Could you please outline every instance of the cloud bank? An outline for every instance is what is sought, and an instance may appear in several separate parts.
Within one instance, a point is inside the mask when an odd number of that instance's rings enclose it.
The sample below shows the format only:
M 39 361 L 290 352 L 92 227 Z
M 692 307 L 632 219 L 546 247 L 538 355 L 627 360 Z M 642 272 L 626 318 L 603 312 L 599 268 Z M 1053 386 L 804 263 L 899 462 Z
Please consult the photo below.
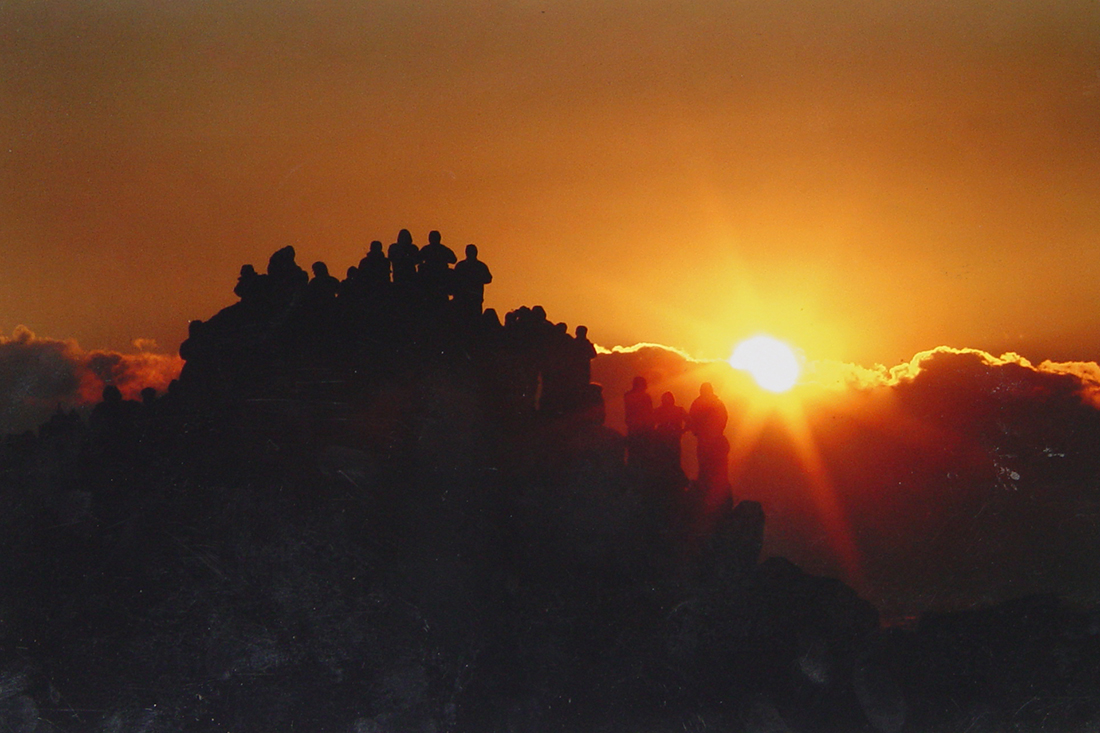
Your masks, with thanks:
M 903 614 L 910 608 L 958 607 L 1039 592 L 1053 592 L 1087 601 L 1100 601 L 1100 369 L 1094 362 L 1033 362 L 1015 354 L 993 355 L 979 350 L 941 347 L 919 353 L 909 362 L 890 368 L 827 362 L 807 363 L 804 383 L 791 393 L 786 412 L 725 363 L 695 361 L 674 350 L 652 345 L 603 351 L 593 366 L 594 378 L 604 384 L 610 425 L 622 428 L 622 397 L 635 374 L 646 376 L 654 399 L 671 390 L 680 404 L 689 404 L 702 381 L 711 381 L 731 411 L 727 437 L 745 450 L 731 457 L 734 497 L 761 500 L 769 517 L 765 552 L 789 557 L 815 571 L 842 576 L 874 602 Z M 852 577 L 838 556 L 832 531 L 821 510 L 823 491 L 839 507 L 861 559 L 860 577 Z M 685 465 L 693 463 L 694 440 L 684 438 Z
M 872 389 L 878 387 L 893 387 L 914 381 L 926 367 L 935 369 L 938 365 L 951 360 L 964 361 L 976 368 L 986 369 L 993 373 L 1000 367 L 1012 368 L 1017 367 L 1034 375 L 1034 379 L 1043 379 L 1042 375 L 1055 375 L 1075 378 L 1064 383 L 1073 387 L 1080 395 L 1100 407 L 1100 365 L 1094 362 L 1056 362 L 1047 360 L 1036 365 L 1017 353 L 1009 352 L 998 357 L 982 350 L 942 346 L 917 353 L 909 362 L 888 368 L 880 364 L 870 368 L 850 363 L 831 361 L 816 361 L 808 364 L 803 383 L 826 387 L 839 388 Z
M 768 514 L 765 554 L 787 556 L 810 571 L 842 577 L 878 606 L 903 616 L 909 609 L 955 608 L 1038 592 L 1052 592 L 1091 603 L 1100 601 L 1100 368 L 1095 362 L 1031 362 L 1016 354 L 992 355 L 983 351 L 942 347 L 921 352 L 908 362 L 889 368 L 826 362 L 808 362 L 803 383 L 785 397 L 768 396 L 726 362 L 696 360 L 682 352 L 652 343 L 602 350 L 593 364 L 593 378 L 603 385 L 609 425 L 623 430 L 622 396 L 636 374 L 645 376 L 654 399 L 669 390 L 680 404 L 691 404 L 702 382 L 711 382 L 730 410 L 731 476 L 735 498 L 760 500 Z M 7 433 L 39 425 L 57 407 L 85 406 L 97 402 L 105 384 L 116 384 L 129 399 L 148 386 L 163 390 L 183 366 L 179 356 L 156 352 L 149 342 L 135 342 L 135 353 L 82 349 L 75 341 L 43 338 L 22 327 L 0 341 L 0 426 Z M 823 491 L 840 513 L 861 562 L 858 577 L 837 555 L 836 524 L 822 515 Z M 684 468 L 694 476 L 694 440 L 684 438 Z
M 156 343 L 141 339 L 135 340 L 135 353 L 122 353 L 106 350 L 84 350 L 75 340 L 60 340 L 37 336 L 28 328 L 19 325 L 10 337 L 0 336 L 0 434 L 36 428 L 59 405 L 66 409 L 91 405 L 100 399 L 104 385 L 116 385 L 127 399 L 136 399 L 144 387 L 154 387 L 161 393 L 180 372 L 183 362 L 177 354 L 155 353 Z

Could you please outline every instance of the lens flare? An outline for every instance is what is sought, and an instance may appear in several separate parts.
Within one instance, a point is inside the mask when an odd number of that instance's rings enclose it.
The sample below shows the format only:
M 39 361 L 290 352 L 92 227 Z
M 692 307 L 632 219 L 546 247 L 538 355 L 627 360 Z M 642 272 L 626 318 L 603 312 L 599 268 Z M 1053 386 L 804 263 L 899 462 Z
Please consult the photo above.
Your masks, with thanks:
M 763 334 L 748 339 L 738 344 L 729 360 L 730 366 L 748 372 L 762 389 L 776 393 L 786 392 L 796 384 L 800 374 L 800 367 L 798 359 L 792 348 L 778 339 Z

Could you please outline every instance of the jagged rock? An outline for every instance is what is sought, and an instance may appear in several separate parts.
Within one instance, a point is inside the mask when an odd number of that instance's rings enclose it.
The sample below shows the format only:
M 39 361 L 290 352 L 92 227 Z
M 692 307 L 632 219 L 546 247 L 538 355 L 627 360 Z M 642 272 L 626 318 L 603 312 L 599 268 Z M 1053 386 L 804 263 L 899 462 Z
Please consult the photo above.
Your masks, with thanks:
M 34 733 L 38 728 L 40 719 L 39 710 L 33 699 L 26 695 L 18 694 L 0 699 L 0 731 L 7 733 Z
M 322 475 L 331 480 L 338 481 L 346 481 L 359 488 L 364 488 L 370 485 L 376 478 L 379 472 L 377 461 L 364 451 L 358 449 L 342 446 L 328 446 L 322 450 L 318 457 L 318 467 Z
M 707 539 L 707 544 L 720 575 L 732 574 L 741 575 L 754 569 L 757 565 L 763 545 L 765 514 L 759 502 L 746 500 L 740 502 L 733 508 L 728 502 L 721 510 L 714 527 Z
M 792 729 L 786 723 L 772 702 L 766 696 L 756 695 L 747 705 L 743 715 L 744 733 L 793 733 Z
M 869 722 L 878 733 L 898 733 L 904 729 L 908 715 L 908 706 L 900 688 L 889 670 L 870 659 L 862 659 L 857 662 L 853 674 L 853 686 L 861 707 Z
M 191 327 L 180 383 L 164 397 L 129 406 L 113 393 L 95 415 L 91 457 L 73 457 L 75 479 L 56 488 L 25 529 L 18 566 L 0 565 L 21 591 L 3 599 L 6 640 L 32 638 L 45 664 L 66 674 L 66 688 L 104 709 L 99 731 L 156 730 L 199 717 L 212 729 L 304 729 L 367 732 L 578 729 L 637 730 L 649 712 L 705 730 L 740 721 L 752 733 L 800 731 L 799 708 L 858 706 L 843 684 L 855 678 L 869 720 L 891 733 L 890 696 L 867 677 L 851 677 L 855 644 L 878 623 L 874 609 L 841 582 L 812 576 L 780 558 L 759 564 L 766 520 L 760 503 L 692 504 L 677 472 L 626 469 L 624 436 L 606 426 L 602 388 L 586 382 L 593 349 L 581 329 L 573 340 L 538 307 L 508 313 L 505 323 L 417 298 L 415 281 L 346 298 L 316 266 L 322 293 L 312 293 L 290 247 L 273 254 L 266 276 L 242 270 L 240 302 Z M 0 728 L 32 732 L 38 711 L 27 687 L 0 684 Z M 791 674 L 817 697 L 798 698 Z M 98 723 L 74 721 L 72 731 L 85 733 Z

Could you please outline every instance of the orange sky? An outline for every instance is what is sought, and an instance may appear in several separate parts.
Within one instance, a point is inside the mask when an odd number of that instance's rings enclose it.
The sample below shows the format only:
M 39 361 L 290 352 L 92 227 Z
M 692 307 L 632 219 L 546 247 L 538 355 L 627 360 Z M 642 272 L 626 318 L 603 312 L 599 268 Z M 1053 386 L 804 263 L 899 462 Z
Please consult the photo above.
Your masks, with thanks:
M 586 324 L 601 345 L 664 342 L 705 358 L 726 357 L 736 341 L 761 329 L 789 339 L 812 357 L 894 365 L 938 344 L 1020 353 L 1033 360 L 1093 360 L 1100 355 L 1100 10 L 1096 2 L 688 2 L 241 2 L 15 0 L 0 7 L 0 334 L 24 324 L 39 335 L 77 340 L 86 348 L 128 348 L 134 338 L 151 338 L 171 350 L 186 336 L 186 323 L 229 305 L 238 267 L 292 243 L 303 266 L 321 258 L 341 274 L 376 237 L 388 244 L 406 226 L 421 245 L 434 227 L 455 250 L 475 241 L 496 276 L 486 303 L 501 310 L 541 302 L 554 320 Z

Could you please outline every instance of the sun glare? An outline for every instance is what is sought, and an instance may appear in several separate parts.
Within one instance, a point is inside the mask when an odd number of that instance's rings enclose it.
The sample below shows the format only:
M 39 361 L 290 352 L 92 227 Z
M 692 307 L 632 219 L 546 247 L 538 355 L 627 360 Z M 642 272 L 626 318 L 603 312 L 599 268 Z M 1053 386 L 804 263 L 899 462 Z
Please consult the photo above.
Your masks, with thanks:
M 763 334 L 748 339 L 738 344 L 729 360 L 730 365 L 736 369 L 748 372 L 760 387 L 770 392 L 779 393 L 789 391 L 796 383 L 800 373 L 800 365 L 792 348 L 778 339 Z

